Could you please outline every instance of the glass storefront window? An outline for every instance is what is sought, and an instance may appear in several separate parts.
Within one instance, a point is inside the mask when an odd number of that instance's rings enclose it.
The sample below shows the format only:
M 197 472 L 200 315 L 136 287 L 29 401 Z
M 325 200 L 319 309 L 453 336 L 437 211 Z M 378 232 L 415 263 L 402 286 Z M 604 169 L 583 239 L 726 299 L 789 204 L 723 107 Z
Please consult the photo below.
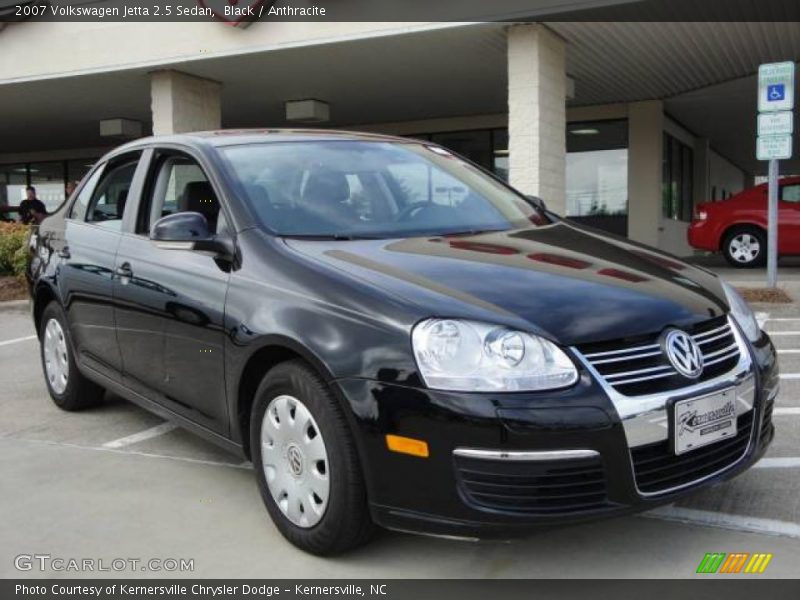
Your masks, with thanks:
M 65 184 L 66 180 L 65 171 L 65 165 L 63 161 L 53 162 L 31 163 L 29 166 L 30 184 L 36 188 L 37 196 L 45 205 L 48 211 L 51 212 L 58 208 L 65 200 Z
M 493 163 L 491 167 L 495 175 L 508 182 L 509 168 L 508 129 L 497 129 L 492 131 L 493 147 Z
M 78 182 L 82 180 L 84 176 L 88 173 L 97 161 L 97 158 L 87 158 L 85 159 L 71 160 L 67 161 L 67 181 L 71 181 Z
M 567 216 L 575 217 L 594 216 L 627 216 L 628 184 L 628 149 L 618 149 L 616 150 L 601 150 L 567 154 L 566 180 L 567 184 Z
M 416 134 L 408 136 L 415 139 L 431 141 L 441 145 L 465 157 L 488 170 L 504 180 L 508 181 L 509 160 L 507 128 L 486 130 L 474 130 L 426 134 Z
M 566 169 L 567 203 L 566 216 L 587 220 L 591 225 L 623 235 L 627 235 L 628 191 L 628 124 L 626 119 L 570 123 L 567 127 L 567 160 Z M 466 157 L 494 173 L 504 180 L 508 181 L 509 163 L 508 130 L 504 128 L 414 135 L 409 137 L 429 140 L 442 145 Z
M 97 158 L 87 158 L 63 161 L 50 161 L 37 163 L 0 165 L 0 219 L 11 220 L 16 218 L 16 211 L 11 211 L 4 207 L 12 206 L 16 207 L 26 197 L 25 189 L 29 184 L 36 188 L 37 196 L 45 205 L 49 213 L 55 210 L 66 200 L 66 186 L 69 181 L 80 181 L 96 162 Z
M 628 209 L 628 140 L 627 121 L 623 120 L 570 123 L 567 129 L 566 197 L 567 201 L 566 216 L 575 217 L 626 216 Z
M 25 188 L 27 184 L 27 178 L 26 165 L 22 164 L 13 164 L 11 165 L 0 165 L 0 207 L 9 206 L 17 206 L 25 197 Z
M 492 160 L 491 135 L 489 130 L 475 130 L 468 131 L 441 133 L 435 133 L 431 135 L 431 141 L 441 145 L 463 156 L 476 163 L 485 167 L 490 167 Z
M 667 133 L 663 137 L 663 166 L 662 189 L 663 216 L 669 219 L 685 221 L 691 221 L 694 207 L 693 196 L 693 149 Z M 726 195 L 723 190 L 723 200 Z

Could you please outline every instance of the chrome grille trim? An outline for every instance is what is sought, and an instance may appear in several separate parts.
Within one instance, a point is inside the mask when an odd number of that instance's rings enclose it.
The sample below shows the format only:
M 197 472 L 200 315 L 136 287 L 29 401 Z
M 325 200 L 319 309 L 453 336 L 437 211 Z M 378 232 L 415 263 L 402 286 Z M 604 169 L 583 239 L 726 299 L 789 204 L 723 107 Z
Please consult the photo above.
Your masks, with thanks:
M 633 378 L 624 380 L 614 381 L 610 383 L 613 385 L 624 385 L 646 381 L 648 381 L 670 377 L 676 375 L 676 371 L 672 370 L 667 372 L 659 374 Z
M 614 387 L 618 392 L 631 397 L 641 397 L 642 394 L 619 388 L 634 384 L 643 384 L 651 380 L 655 381 L 679 375 L 673 366 L 669 363 L 660 343 L 655 343 L 606 351 L 581 354 L 580 350 L 574 349 L 584 361 L 589 363 L 594 369 L 594 373 L 604 382 Z M 734 358 L 744 350 L 736 336 L 730 317 L 725 324 L 692 336 L 693 340 L 697 343 L 703 356 L 704 367 L 709 367 Z M 702 347 L 725 338 L 733 338 L 732 343 L 725 347 L 705 352 Z M 608 373 L 609 369 L 613 370 L 614 363 L 630 362 L 634 363 L 630 370 Z M 648 361 L 648 365 L 636 370 L 636 361 Z M 662 356 L 664 363 L 652 366 Z M 675 388 L 675 383 L 666 385 Z
M 713 337 L 707 338 L 700 338 L 700 336 L 693 336 L 693 338 L 697 344 L 701 346 L 710 342 L 727 337 L 731 335 L 730 331 L 726 327 L 726 330 L 722 333 Z
M 726 324 L 717 328 L 692 336 L 694 340 L 698 342 L 703 339 L 716 333 L 723 331 L 729 333 L 730 328 L 730 324 Z
M 703 353 L 704 364 L 712 364 L 709 362 L 705 359 L 712 359 L 719 356 L 724 354 L 728 354 L 732 351 L 738 351 L 737 345 L 734 341 L 734 343 L 726 347 L 713 352 L 707 354 Z
M 665 365 L 661 366 L 629 371 L 611 374 L 606 376 L 607 380 L 636 375 L 663 370 L 673 370 L 671 366 Z
M 657 356 L 662 354 L 662 352 L 659 347 L 659 349 L 655 351 L 638 354 L 632 357 L 630 356 L 626 356 L 618 358 L 614 358 L 597 360 L 592 360 L 593 364 L 597 365 L 602 364 L 607 364 L 617 362 L 628 361 L 634 359 L 644 358 L 652 356 Z
M 732 318 L 728 316 L 728 325 L 737 345 L 738 359 L 735 365 L 729 371 L 702 382 L 687 380 L 686 386 L 678 389 L 649 393 L 637 396 L 630 396 L 621 393 L 599 373 L 594 364 L 575 347 L 569 347 L 572 354 L 602 388 L 608 396 L 622 421 L 629 447 L 634 447 L 668 439 L 667 406 L 670 401 L 709 393 L 735 385 L 739 391 L 737 398 L 737 413 L 742 413 L 752 408 L 755 390 L 752 384 L 753 363 L 746 341 Z
M 738 348 L 725 355 L 715 358 L 709 361 L 705 361 L 704 366 L 711 366 L 725 361 L 736 357 L 738 353 Z
M 603 352 L 593 353 L 585 355 L 585 358 L 591 359 L 596 357 L 616 355 L 623 354 L 623 353 L 627 354 L 640 351 L 644 351 L 658 349 L 660 350 L 660 344 L 651 344 L 648 345 L 636 347 L 617 350 Z

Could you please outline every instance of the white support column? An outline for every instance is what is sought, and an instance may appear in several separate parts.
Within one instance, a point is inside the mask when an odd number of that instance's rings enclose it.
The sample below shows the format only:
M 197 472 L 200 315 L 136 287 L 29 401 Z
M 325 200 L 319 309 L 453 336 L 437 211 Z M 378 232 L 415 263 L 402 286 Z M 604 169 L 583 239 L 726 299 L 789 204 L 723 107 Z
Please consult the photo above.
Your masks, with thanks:
M 151 89 L 153 128 L 154 135 L 161 135 L 219 129 L 221 125 L 221 83 L 175 71 L 165 70 L 151 73 Z
M 509 27 L 507 34 L 508 50 L 508 83 L 510 184 L 523 192 L 541 197 L 555 212 L 564 214 L 566 206 L 566 102 L 565 41 L 541 24 L 520 24 Z
M 657 247 L 659 243 L 659 235 L 662 213 L 662 180 L 663 130 L 664 126 L 663 103 L 659 100 L 629 103 L 628 199 L 628 235 L 630 239 Z

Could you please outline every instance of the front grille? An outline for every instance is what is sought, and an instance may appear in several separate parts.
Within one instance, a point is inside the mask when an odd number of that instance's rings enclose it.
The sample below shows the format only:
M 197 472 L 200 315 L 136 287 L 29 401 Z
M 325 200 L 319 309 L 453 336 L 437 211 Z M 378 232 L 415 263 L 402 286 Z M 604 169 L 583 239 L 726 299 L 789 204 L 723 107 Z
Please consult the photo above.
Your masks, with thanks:
M 607 507 L 607 495 L 604 469 L 600 457 L 550 461 L 508 461 L 479 459 L 455 456 L 458 484 L 463 495 L 473 505 L 490 510 L 515 513 L 553 515 L 595 511 Z
M 622 395 L 637 396 L 675 390 L 687 386 L 688 382 L 697 383 L 712 379 L 733 369 L 740 359 L 740 350 L 728 319 L 723 316 L 699 324 L 687 331 L 699 346 L 704 358 L 703 372 L 698 379 L 690 380 L 679 374 L 670 363 L 659 342 L 660 333 L 615 341 L 577 346 L 580 352 L 609 385 Z
M 739 415 L 737 421 L 737 434 L 733 437 L 691 451 L 685 454 L 674 455 L 672 445 L 668 441 L 632 448 L 631 453 L 635 478 L 638 489 L 645 493 L 656 493 L 689 484 L 731 466 L 743 456 L 747 448 L 752 431 L 754 410 L 750 410 L 746 413 Z

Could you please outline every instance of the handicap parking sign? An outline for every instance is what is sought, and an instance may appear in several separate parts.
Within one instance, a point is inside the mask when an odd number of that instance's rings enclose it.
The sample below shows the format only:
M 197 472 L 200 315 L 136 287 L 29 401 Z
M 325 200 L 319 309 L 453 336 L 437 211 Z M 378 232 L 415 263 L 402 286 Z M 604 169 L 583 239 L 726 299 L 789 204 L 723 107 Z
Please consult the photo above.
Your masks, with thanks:
M 785 100 L 786 92 L 785 84 L 777 84 L 773 85 L 769 85 L 767 91 L 767 98 L 769 102 L 774 102 L 781 101 Z
M 758 112 L 792 111 L 794 106 L 795 62 L 789 61 L 782 63 L 763 64 L 759 67 L 758 96 Z

